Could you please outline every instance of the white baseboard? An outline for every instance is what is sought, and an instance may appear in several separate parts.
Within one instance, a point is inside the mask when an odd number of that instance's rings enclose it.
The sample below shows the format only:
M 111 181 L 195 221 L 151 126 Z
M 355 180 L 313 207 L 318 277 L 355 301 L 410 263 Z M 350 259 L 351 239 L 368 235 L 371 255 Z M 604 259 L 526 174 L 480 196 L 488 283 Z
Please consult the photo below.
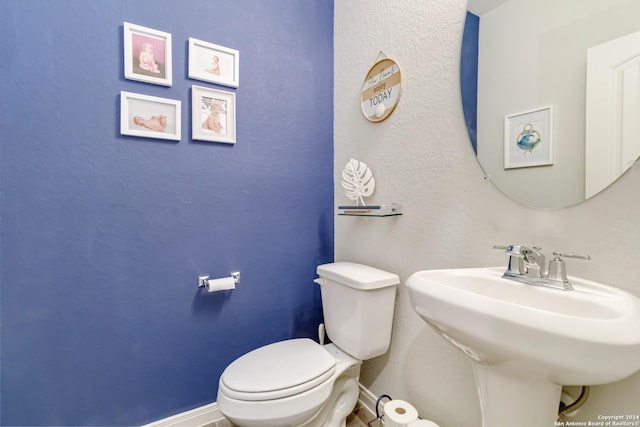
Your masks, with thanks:
M 219 410 L 216 402 L 209 404 L 147 424 L 141 427 L 215 427 L 217 423 L 226 420 Z M 366 388 L 360 384 L 359 406 L 367 411 L 367 415 L 375 414 L 375 405 L 377 397 Z
M 211 427 L 215 426 L 217 422 L 225 419 L 221 412 L 219 411 L 217 403 L 215 402 L 188 411 L 171 416 L 170 417 L 147 424 L 141 427 Z
M 366 422 L 373 420 L 375 417 L 376 410 L 375 408 L 378 397 L 375 395 L 361 384 L 359 384 L 360 392 L 358 402 L 358 406 L 365 411 L 365 414 L 359 414 L 359 418 Z

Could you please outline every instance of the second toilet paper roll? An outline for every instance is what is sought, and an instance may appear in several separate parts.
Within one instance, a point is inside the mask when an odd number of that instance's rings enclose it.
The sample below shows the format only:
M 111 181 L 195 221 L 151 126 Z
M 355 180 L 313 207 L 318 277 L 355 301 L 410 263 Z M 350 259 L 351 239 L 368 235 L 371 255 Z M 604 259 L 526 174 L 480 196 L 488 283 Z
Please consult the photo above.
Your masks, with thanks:
M 206 288 L 209 293 L 224 290 L 228 290 L 235 289 L 235 281 L 233 277 L 224 277 L 226 278 L 212 279 L 206 280 Z
M 412 422 L 418 420 L 418 412 L 412 405 L 405 401 L 401 400 L 392 400 L 384 405 L 384 409 L 385 427 L 407 427 Z

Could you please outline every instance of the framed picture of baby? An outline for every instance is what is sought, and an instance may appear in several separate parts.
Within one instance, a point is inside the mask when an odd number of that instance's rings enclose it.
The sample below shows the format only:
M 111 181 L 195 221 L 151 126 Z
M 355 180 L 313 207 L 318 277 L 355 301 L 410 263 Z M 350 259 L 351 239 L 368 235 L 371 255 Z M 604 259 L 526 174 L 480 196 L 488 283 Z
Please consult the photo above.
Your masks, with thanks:
M 239 51 L 192 38 L 189 38 L 189 46 L 188 77 L 194 79 L 236 88 L 239 86 Z
M 236 141 L 236 110 L 235 93 L 231 92 L 218 90 L 194 85 L 192 88 L 192 138 L 195 140 L 228 143 L 234 144 Z
M 124 73 L 126 79 L 139 81 L 166 86 L 172 86 L 172 51 L 171 34 L 145 27 L 124 22 Z
M 127 92 L 121 91 L 120 96 L 121 115 L 120 122 L 120 131 L 122 135 L 129 135 L 141 137 L 174 140 L 179 141 L 181 138 L 181 101 Z

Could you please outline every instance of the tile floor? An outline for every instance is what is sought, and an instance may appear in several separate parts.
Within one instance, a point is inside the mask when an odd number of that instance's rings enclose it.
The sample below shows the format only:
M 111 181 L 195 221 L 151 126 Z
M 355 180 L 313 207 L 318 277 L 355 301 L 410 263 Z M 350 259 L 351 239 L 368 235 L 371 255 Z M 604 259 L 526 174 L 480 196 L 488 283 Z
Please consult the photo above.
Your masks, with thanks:
M 383 425 L 381 421 L 380 420 L 376 420 L 372 421 L 375 417 L 373 417 L 369 419 L 364 420 L 359 417 L 354 417 L 352 420 L 351 418 L 347 424 L 347 427 L 383 427 Z M 371 422 L 371 424 L 367 423 Z
M 368 422 L 372 421 L 375 417 L 367 408 L 361 407 L 357 407 L 351 415 L 347 419 L 347 427 L 369 427 Z M 372 422 L 370 427 L 382 427 L 382 424 L 378 421 Z

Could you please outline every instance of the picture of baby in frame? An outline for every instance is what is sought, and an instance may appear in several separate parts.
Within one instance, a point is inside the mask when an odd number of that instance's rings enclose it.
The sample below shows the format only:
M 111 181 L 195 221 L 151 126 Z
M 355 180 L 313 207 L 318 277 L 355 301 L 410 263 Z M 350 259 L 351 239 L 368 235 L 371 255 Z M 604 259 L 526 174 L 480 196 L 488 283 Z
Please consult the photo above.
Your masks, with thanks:
M 138 126 L 146 128 L 153 131 L 162 132 L 166 129 L 167 125 L 167 117 L 164 115 L 154 115 L 148 118 L 147 118 L 137 115 L 133 117 L 133 123 Z
M 136 73 L 161 78 L 165 78 L 165 41 L 144 35 L 134 33 L 132 36 L 132 56 L 133 72 Z
M 121 91 L 120 96 L 120 133 L 123 135 L 128 135 L 146 138 L 165 139 L 179 141 L 181 138 L 181 119 L 180 115 L 181 105 L 181 101 L 179 100 L 157 97 L 136 93 Z
M 226 101 L 219 99 L 207 97 L 202 97 L 202 117 L 204 118 L 202 124 L 202 129 L 211 131 L 222 134 L 226 133 Z
M 135 98 L 129 98 L 128 105 L 128 116 L 129 129 L 136 131 L 173 134 L 177 132 L 175 120 L 176 111 L 175 106 L 147 100 Z
M 205 70 L 206 72 L 217 75 L 220 75 L 220 61 L 218 56 L 214 55 L 211 63 Z

